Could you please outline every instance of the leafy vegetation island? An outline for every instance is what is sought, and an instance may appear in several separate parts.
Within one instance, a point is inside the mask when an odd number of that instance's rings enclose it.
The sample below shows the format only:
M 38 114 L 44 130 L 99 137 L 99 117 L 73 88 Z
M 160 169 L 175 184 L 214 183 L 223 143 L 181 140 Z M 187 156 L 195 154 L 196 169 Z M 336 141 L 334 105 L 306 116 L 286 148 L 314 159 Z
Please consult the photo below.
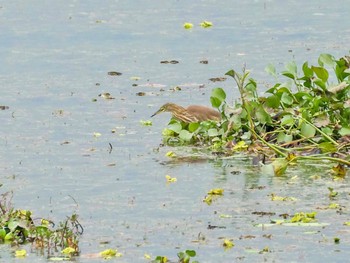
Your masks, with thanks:
M 208 121 L 187 124 L 174 119 L 170 121 L 167 128 L 163 130 L 164 142 L 169 145 L 194 145 L 207 146 L 218 155 L 231 155 L 235 153 L 244 151 L 259 157 L 260 161 L 264 163 L 268 160 L 271 160 L 276 175 L 282 175 L 290 163 L 301 159 L 308 160 L 327 160 L 339 164 L 332 168 L 337 175 L 345 176 L 345 166 L 350 165 L 348 154 L 350 143 L 350 99 L 349 95 L 350 85 L 350 56 L 345 56 L 337 60 L 331 54 L 320 54 L 317 66 L 311 66 L 306 61 L 299 70 L 295 62 L 287 63 L 286 70 L 279 74 L 285 78 L 285 82 L 278 82 L 266 90 L 264 96 L 259 96 L 257 90 L 257 81 L 249 77 L 250 73 L 244 68 L 241 74 L 234 70 L 228 71 L 225 75 L 232 77 L 236 84 L 240 95 L 239 99 L 233 105 L 227 104 L 225 91 L 221 88 L 213 88 L 210 99 L 212 106 L 220 111 L 222 118 L 221 122 Z M 277 81 L 278 75 L 273 64 L 265 68 Z

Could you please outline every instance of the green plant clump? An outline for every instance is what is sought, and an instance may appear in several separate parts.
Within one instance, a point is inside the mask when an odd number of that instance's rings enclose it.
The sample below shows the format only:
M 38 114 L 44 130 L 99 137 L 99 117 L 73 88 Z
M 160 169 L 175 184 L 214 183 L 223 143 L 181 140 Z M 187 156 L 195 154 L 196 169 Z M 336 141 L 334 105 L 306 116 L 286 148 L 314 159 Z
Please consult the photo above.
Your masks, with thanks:
M 173 119 L 163 131 L 163 138 L 168 145 L 182 145 L 186 144 L 208 146 L 213 150 L 227 154 L 244 150 L 261 153 L 269 157 L 287 157 L 291 152 L 300 154 L 295 156 L 294 161 L 302 156 L 311 159 L 317 156 L 344 164 L 350 165 L 346 157 L 350 144 L 350 98 L 349 94 L 350 86 L 350 55 L 338 59 L 328 54 L 320 54 L 317 66 L 310 66 L 306 61 L 299 70 L 295 62 L 287 63 L 286 70 L 280 73 L 286 82 L 279 82 L 268 88 L 263 96 L 259 96 L 257 90 L 257 81 L 249 77 L 249 72 L 244 69 L 242 75 L 233 70 L 228 71 L 225 75 L 233 78 L 238 87 L 240 98 L 231 105 L 226 100 L 226 92 L 221 88 L 216 88 L 212 90 L 210 99 L 212 106 L 221 112 L 222 120 L 218 123 L 210 121 L 186 124 Z M 277 79 L 278 76 L 274 67 L 270 64 L 265 70 Z M 340 158 L 332 158 L 333 153 L 337 153 Z
M 70 256 L 79 254 L 79 237 L 82 233 L 83 229 L 78 220 L 78 217 L 75 213 L 64 221 L 59 223 L 56 228 L 54 222 L 44 219 L 32 219 L 32 212 L 28 210 L 22 210 L 14 209 L 10 203 L 11 198 L 9 197 L 11 193 L 9 193 L 2 194 L 0 198 L 0 242 L 4 243 L 8 243 L 12 245 L 20 245 L 30 243 L 38 250 L 47 251 L 47 256 L 50 256 L 59 249 L 63 250 L 66 248 L 70 248 Z M 38 223 L 35 221 L 41 221 Z

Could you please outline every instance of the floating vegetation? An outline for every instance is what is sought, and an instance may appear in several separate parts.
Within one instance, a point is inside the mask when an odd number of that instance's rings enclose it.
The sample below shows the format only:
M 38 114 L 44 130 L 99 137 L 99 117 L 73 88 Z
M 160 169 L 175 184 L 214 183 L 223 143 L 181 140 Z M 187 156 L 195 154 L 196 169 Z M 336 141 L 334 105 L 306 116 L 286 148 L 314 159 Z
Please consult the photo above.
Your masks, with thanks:
M 299 160 L 323 160 L 338 163 L 332 169 L 333 175 L 338 178 L 343 178 L 346 174 L 345 165 L 350 166 L 348 155 L 350 150 L 350 98 L 349 94 L 350 86 L 350 71 L 347 56 L 337 59 L 328 54 L 320 54 L 317 66 L 309 66 L 307 61 L 299 69 L 294 62 L 287 63 L 286 70 L 277 75 L 275 67 L 270 64 L 265 70 L 277 79 L 281 76 L 285 78 L 284 82 L 279 82 L 269 87 L 263 96 L 259 96 L 257 90 L 258 86 L 256 80 L 250 78 L 250 72 L 243 68 L 242 74 L 232 70 L 228 71 L 225 75 L 232 78 L 235 82 L 238 88 L 240 96 L 233 105 L 226 102 L 226 92 L 220 87 L 213 89 L 210 99 L 212 106 L 221 112 L 221 121 L 217 122 L 209 121 L 188 124 L 172 119 L 163 133 L 164 142 L 170 145 L 196 145 L 209 147 L 216 152 L 221 152 L 226 155 L 231 155 L 239 151 L 245 151 L 251 154 L 263 156 L 263 162 L 271 160 L 274 173 L 278 177 L 284 174 L 288 166 L 293 165 Z M 211 81 L 222 81 L 226 78 L 212 78 Z
M 186 29 L 190 29 L 193 28 L 193 24 L 188 22 L 184 23 L 183 27 Z
M 49 220 L 43 218 L 41 219 L 33 218 L 31 211 L 27 210 L 14 209 L 11 203 L 12 193 L 8 192 L 1 195 L 0 204 L 0 242 L 13 245 L 19 247 L 28 243 L 33 244 L 36 250 L 46 253 L 49 258 L 53 256 L 58 251 L 64 254 L 68 254 L 70 259 L 70 257 L 79 255 L 79 236 L 83 233 L 83 229 L 78 220 L 78 216 L 73 214 L 65 220 L 57 224 Z M 25 249 L 19 249 L 15 251 L 15 256 L 21 258 L 26 257 L 27 253 Z
M 200 26 L 204 28 L 212 27 L 213 25 L 213 23 L 209 21 L 204 21 L 200 23 Z
M 140 120 L 140 124 L 143 126 L 152 126 L 152 121 L 150 120 Z

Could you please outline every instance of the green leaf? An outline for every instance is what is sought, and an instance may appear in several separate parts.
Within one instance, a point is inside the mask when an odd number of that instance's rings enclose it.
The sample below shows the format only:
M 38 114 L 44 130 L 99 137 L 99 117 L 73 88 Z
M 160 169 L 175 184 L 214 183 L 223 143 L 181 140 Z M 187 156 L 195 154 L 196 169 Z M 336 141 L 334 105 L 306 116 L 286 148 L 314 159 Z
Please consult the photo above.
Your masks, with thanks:
M 275 77 L 277 77 L 276 70 L 275 66 L 274 65 L 270 63 L 271 64 L 269 64 L 265 67 L 265 71 L 269 74 Z
M 326 90 L 326 84 L 323 80 L 319 79 L 317 79 L 313 82 L 318 86 L 323 90 Z
M 286 115 L 284 115 L 281 120 L 281 126 L 290 126 L 294 125 L 295 121 L 294 117 L 292 115 L 288 114 Z
M 221 105 L 222 101 L 219 99 L 215 97 L 210 97 L 210 100 L 213 107 L 218 109 Z
M 321 67 L 324 67 L 322 66 L 326 65 L 333 67 L 336 64 L 335 61 L 334 57 L 332 55 L 328 54 L 326 54 L 324 53 L 319 56 L 318 62 Z
M 195 257 L 196 255 L 196 251 L 194 250 L 186 250 L 186 254 L 191 257 Z
M 258 120 L 261 124 L 271 123 L 272 121 L 271 117 L 265 110 L 262 106 L 263 105 L 259 105 L 259 106 L 256 111 L 256 116 Z
M 285 67 L 286 69 L 286 71 L 282 72 L 282 76 L 283 75 L 292 79 L 296 79 L 297 77 L 297 66 L 295 62 L 294 61 L 292 62 L 287 63 Z
M 236 73 L 234 70 L 231 70 L 227 72 L 224 74 L 230 76 L 234 78 Z
M 226 98 L 226 94 L 224 90 L 221 88 L 214 88 L 211 93 L 211 95 L 210 99 L 211 103 L 214 108 L 219 108 L 223 102 L 224 102 Z
M 313 66 L 310 68 L 314 71 L 318 78 L 320 78 L 323 82 L 327 82 L 329 75 L 328 71 L 325 68 L 321 67 L 317 67 Z
M 350 135 L 350 128 L 347 127 L 343 127 L 339 130 L 339 134 L 342 136 Z
M 315 136 L 316 131 L 314 127 L 307 123 L 303 122 L 301 126 L 301 133 L 304 137 L 309 138 L 311 138 Z
M 208 130 L 208 136 L 213 137 L 220 135 L 219 134 L 217 129 L 216 128 L 212 128 Z
M 176 122 L 168 125 L 168 129 L 174 132 L 179 134 L 182 129 L 182 125 L 178 122 Z
M 268 107 L 276 109 L 277 108 L 280 106 L 280 98 L 278 96 L 274 95 L 271 96 L 266 99 L 266 106 L 268 106 Z
M 188 130 L 191 132 L 195 132 L 198 128 L 200 125 L 197 121 L 196 123 L 190 123 L 188 127 Z
M 222 102 L 226 99 L 226 95 L 225 91 L 221 88 L 214 88 L 213 90 L 212 88 L 211 97 L 219 98 L 218 99 Z
M 293 136 L 291 135 L 285 134 L 284 132 L 280 132 L 277 137 L 277 142 L 280 143 L 287 143 L 293 141 Z
M 295 79 L 295 76 L 289 72 L 285 71 L 281 72 L 282 75 L 292 79 Z
M 185 130 L 181 130 L 179 134 L 180 139 L 184 140 L 185 141 L 190 141 L 192 139 L 193 133 L 188 132 L 190 131 Z
M 282 97 L 281 95 L 281 100 L 284 104 L 288 105 L 292 105 L 293 101 L 293 99 L 287 92 L 283 92 Z
M 15 239 L 14 238 L 14 236 L 12 232 L 8 232 L 10 233 L 7 233 L 4 239 L 5 240 L 7 241 Z
M 10 231 L 14 231 L 17 227 L 18 225 L 19 227 L 19 222 L 15 220 L 10 219 L 9 223 L 8 224 L 8 229 L 9 227 Z
M 2 228 L 1 230 L 0 228 L 0 237 L 3 241 L 6 235 L 6 230 Z
M 302 67 L 303 72 L 306 77 L 311 78 L 313 75 L 313 70 L 308 66 L 308 62 L 305 62 Z

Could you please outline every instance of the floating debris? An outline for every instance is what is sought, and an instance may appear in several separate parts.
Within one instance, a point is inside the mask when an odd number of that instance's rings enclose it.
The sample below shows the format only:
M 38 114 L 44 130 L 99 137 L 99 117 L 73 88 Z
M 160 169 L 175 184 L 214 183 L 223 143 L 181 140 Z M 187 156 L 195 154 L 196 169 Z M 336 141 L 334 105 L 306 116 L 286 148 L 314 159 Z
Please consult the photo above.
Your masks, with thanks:
M 122 75 L 122 73 L 114 71 L 110 71 L 109 73 L 108 71 L 108 75 L 113 76 L 118 76 Z
M 214 78 L 210 78 L 209 80 L 213 82 L 221 82 L 226 80 L 226 77 L 216 77 Z
M 114 99 L 116 98 L 112 97 L 110 93 L 106 92 L 107 93 L 102 93 L 97 96 L 101 97 L 105 99 Z
M 180 61 L 174 60 L 169 60 L 171 61 L 165 60 L 160 62 L 162 64 L 178 64 L 179 62 Z

